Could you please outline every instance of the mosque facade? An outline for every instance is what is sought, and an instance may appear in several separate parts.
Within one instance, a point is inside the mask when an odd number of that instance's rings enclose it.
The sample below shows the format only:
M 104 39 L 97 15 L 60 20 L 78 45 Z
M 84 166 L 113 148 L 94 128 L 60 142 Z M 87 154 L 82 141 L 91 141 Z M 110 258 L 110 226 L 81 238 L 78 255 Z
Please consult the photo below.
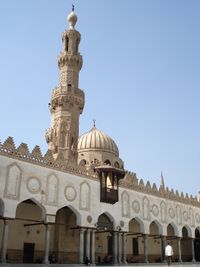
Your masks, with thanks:
M 162 179 L 159 187 L 149 182 L 145 184 L 143 180 L 138 180 L 136 174 L 124 170 L 123 160 L 119 156 L 119 150 L 114 140 L 106 134 L 96 128 L 95 123 L 91 130 L 79 137 L 79 116 L 83 112 L 85 101 L 85 94 L 79 87 L 79 73 L 82 67 L 83 60 L 79 50 L 81 35 L 75 28 L 77 17 L 73 10 L 68 17 L 69 26 L 62 35 L 62 50 L 58 58 L 58 65 L 60 72 L 60 78 L 59 85 L 53 89 L 49 106 L 51 117 L 51 126 L 46 132 L 46 139 L 48 146 L 48 150 L 44 156 L 37 145 L 31 152 L 26 143 L 21 143 L 17 148 L 12 137 L 8 137 L 0 146 L 0 218 L 1 262 L 20 263 L 47 263 L 51 262 L 64 263 L 83 263 L 87 257 L 94 264 L 103 263 L 122 264 L 144 262 L 161 262 L 165 261 L 164 250 L 165 246 L 168 242 L 172 245 L 174 252 L 173 260 L 177 262 L 188 261 L 200 261 L 200 202 L 198 198 L 166 188 Z

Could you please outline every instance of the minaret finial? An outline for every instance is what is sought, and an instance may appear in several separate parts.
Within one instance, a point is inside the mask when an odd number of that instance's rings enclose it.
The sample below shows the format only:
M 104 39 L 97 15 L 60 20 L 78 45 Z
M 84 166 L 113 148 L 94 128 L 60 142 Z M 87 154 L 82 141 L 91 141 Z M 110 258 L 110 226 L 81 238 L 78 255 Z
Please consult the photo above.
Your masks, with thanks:
M 93 125 L 94 129 L 96 126 L 96 121 L 97 120 L 93 119 Z
M 72 10 L 70 14 L 69 14 L 67 18 L 69 25 L 69 29 L 72 29 L 73 30 L 77 21 L 78 17 L 77 19 L 77 16 L 74 11 L 74 5 L 72 5 Z

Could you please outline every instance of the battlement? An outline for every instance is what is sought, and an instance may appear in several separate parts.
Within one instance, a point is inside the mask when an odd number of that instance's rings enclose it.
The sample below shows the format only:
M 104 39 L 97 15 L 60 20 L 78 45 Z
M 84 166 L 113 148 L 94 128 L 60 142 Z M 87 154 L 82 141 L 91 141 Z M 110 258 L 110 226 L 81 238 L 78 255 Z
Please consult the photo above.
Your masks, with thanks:
M 0 141 L 0 155 L 1 155 L 28 162 L 42 166 L 46 167 L 50 167 L 56 169 L 60 171 L 69 172 L 75 175 L 80 175 L 88 178 L 94 180 L 99 181 L 98 176 L 96 172 L 92 169 L 88 170 L 83 167 L 71 164 L 67 164 L 59 157 L 55 160 L 52 153 L 50 149 L 43 155 L 42 155 L 40 147 L 36 145 L 30 153 L 27 143 L 21 143 L 17 148 L 14 141 L 12 137 L 8 137 L 3 144 Z M 122 187 L 147 194 L 187 204 L 200 207 L 200 202 L 197 198 L 182 192 L 180 193 L 176 190 L 161 186 L 158 188 L 155 183 L 151 184 L 148 180 L 145 185 L 143 179 L 138 180 L 136 173 L 126 171 L 125 178 L 119 181 L 119 186 Z
M 120 181 L 119 185 L 123 187 L 127 187 L 130 189 L 141 192 L 146 194 L 150 194 L 155 196 L 168 199 L 173 201 L 177 201 L 183 203 L 200 207 L 200 202 L 197 197 L 198 196 L 194 197 L 191 195 L 189 196 L 186 192 L 185 196 L 183 192 L 179 193 L 178 190 L 170 189 L 161 185 L 160 184 L 159 189 L 154 182 L 151 186 L 150 180 L 146 182 L 146 185 L 143 180 L 144 179 L 138 179 L 136 175 L 136 173 L 129 172 L 127 171 L 124 179 Z
M 29 162 L 33 164 L 36 164 L 41 166 L 54 168 L 60 171 L 69 172 L 74 174 L 77 175 L 85 176 L 96 180 L 97 179 L 97 175 L 93 170 L 89 170 L 89 171 L 83 168 L 71 164 L 67 164 L 62 160 L 58 157 L 58 158 L 59 159 L 55 160 L 51 151 L 52 150 L 47 150 L 47 151 L 43 156 L 40 148 L 37 144 L 30 153 L 27 143 L 22 143 L 16 148 L 15 142 L 14 141 L 12 137 L 8 137 L 3 144 L 0 141 L 0 155 L 6 156 L 12 158 Z

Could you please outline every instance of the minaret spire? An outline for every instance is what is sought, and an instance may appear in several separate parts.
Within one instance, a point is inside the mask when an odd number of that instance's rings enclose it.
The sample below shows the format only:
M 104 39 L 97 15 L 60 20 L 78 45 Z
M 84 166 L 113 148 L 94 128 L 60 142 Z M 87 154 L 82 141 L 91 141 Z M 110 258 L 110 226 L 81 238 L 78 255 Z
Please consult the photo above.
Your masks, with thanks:
M 160 185 L 164 190 L 165 186 L 164 181 L 163 172 L 161 170 L 161 178 Z
M 79 52 L 79 45 L 81 37 L 80 33 L 74 29 L 78 18 L 74 11 L 74 7 L 72 4 L 72 10 L 67 18 L 69 25 L 69 29 L 62 34 L 62 39 L 63 47 L 58 59 L 58 64 L 60 71 L 60 85 L 53 90 L 51 98 L 51 102 L 49 105 L 51 113 L 51 128 L 46 131 L 46 140 L 50 149 L 52 151 L 55 158 L 64 159 L 68 163 L 77 163 L 77 146 L 79 134 L 79 117 L 83 110 L 84 106 L 84 92 L 79 87 L 79 72 L 82 66 L 82 57 Z

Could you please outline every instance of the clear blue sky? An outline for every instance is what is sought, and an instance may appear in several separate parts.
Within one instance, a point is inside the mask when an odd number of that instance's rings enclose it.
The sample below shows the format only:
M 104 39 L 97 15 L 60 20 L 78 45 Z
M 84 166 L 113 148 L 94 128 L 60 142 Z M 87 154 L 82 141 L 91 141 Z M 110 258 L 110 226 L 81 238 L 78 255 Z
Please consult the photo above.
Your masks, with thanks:
M 66 17 L 71 10 L 71 4 L 75 3 L 75 10 L 79 19 L 76 27 L 82 35 L 80 50 L 84 60 L 84 64 L 80 74 L 80 88 L 86 92 L 86 103 L 84 111 L 80 119 L 80 134 L 90 130 L 93 118 L 95 118 L 97 128 L 111 136 L 116 142 L 119 148 L 120 154 L 125 163 L 125 168 L 137 173 L 138 177 L 160 185 L 160 174 L 162 169 L 166 186 L 194 195 L 200 190 L 200 15 L 200 0 L 79 0 L 74 1 L 68 0 L 51 1 L 47 0 L 0 0 L 0 87 L 1 96 L 0 115 L 1 120 L 0 129 L 0 138 L 2 142 L 9 136 L 13 136 L 17 146 L 23 141 L 29 145 L 30 150 L 37 144 L 41 146 L 43 153 L 48 149 L 45 140 L 45 131 L 50 125 L 50 114 L 48 108 L 52 89 L 59 83 L 59 74 L 57 64 L 57 56 L 61 50 L 61 34 L 67 27 Z

